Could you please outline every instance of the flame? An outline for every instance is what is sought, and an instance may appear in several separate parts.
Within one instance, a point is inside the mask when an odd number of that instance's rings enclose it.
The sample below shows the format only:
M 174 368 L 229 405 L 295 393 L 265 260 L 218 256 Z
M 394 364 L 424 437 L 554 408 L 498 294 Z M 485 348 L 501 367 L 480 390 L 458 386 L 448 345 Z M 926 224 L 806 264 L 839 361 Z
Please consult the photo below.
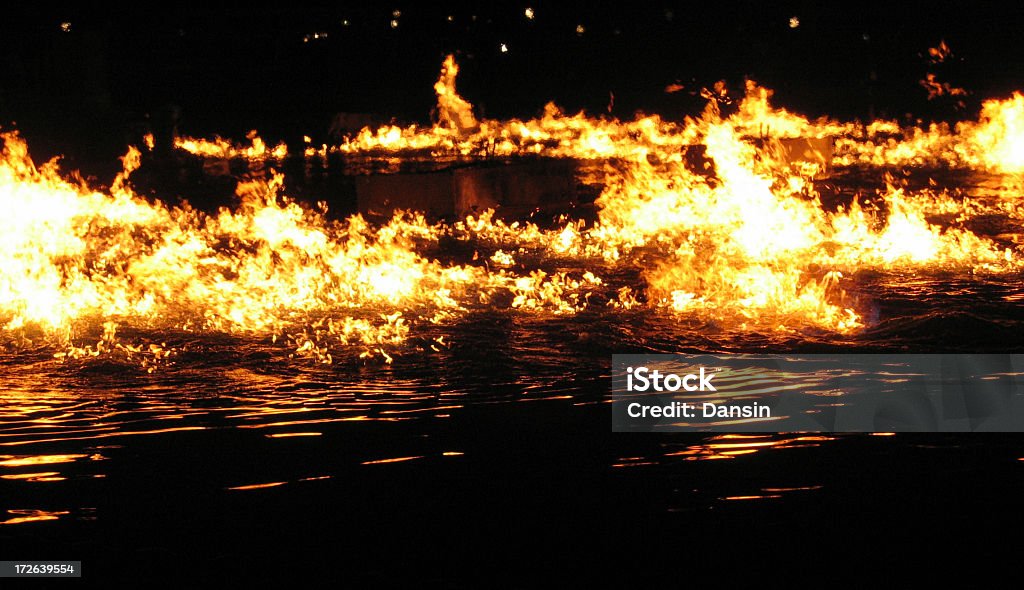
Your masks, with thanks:
M 930 48 L 928 49 L 929 57 L 929 63 L 935 64 L 944 62 L 948 58 L 952 56 L 952 52 L 951 50 L 944 40 L 940 40 L 940 44 L 936 47 Z
M 104 355 L 122 357 L 152 369 L 175 355 L 165 343 L 121 341 L 121 330 L 172 328 L 195 332 L 219 332 L 284 340 L 294 347 L 295 355 L 330 363 L 332 346 L 361 345 L 366 355 L 389 357 L 384 348 L 404 341 L 413 322 L 438 322 L 502 291 L 513 294 L 532 310 L 550 305 L 563 313 L 576 307 L 554 298 L 582 284 L 562 275 L 525 283 L 518 276 L 480 266 L 444 265 L 421 256 L 417 244 L 435 242 L 444 228 L 427 224 L 422 215 L 400 214 L 378 228 L 357 215 L 335 223 L 279 194 L 284 178 L 273 173 L 268 180 L 249 180 L 238 185 L 241 207 L 208 215 L 187 207 L 173 208 L 135 196 L 125 179 L 139 164 L 139 152 L 133 148 L 124 159 L 125 170 L 105 193 L 62 178 L 54 161 L 37 169 L 29 157 L 26 144 L 16 133 L 5 133 L 0 171 L 0 201 L 10 212 L 0 223 L 5 247 L 0 255 L 0 325 L 6 340 L 24 346 L 46 343 L 59 347 L 54 356 L 62 360 Z
M 477 131 L 479 126 L 472 112 L 472 105 L 461 97 L 455 90 L 455 83 L 459 70 L 453 55 L 448 55 L 442 67 L 441 76 L 434 87 L 438 100 L 438 109 L 439 125 L 455 130 L 460 136 Z
M 174 141 L 175 147 L 204 158 L 233 159 L 238 158 L 257 161 L 266 160 L 281 160 L 287 156 L 287 146 L 282 142 L 270 149 L 260 137 L 254 129 L 246 135 L 250 145 L 238 144 L 216 136 L 212 139 L 184 137 L 176 137 Z M 152 138 L 147 139 L 147 145 L 152 149 Z
M 986 101 L 983 105 L 978 125 L 968 125 L 960 132 L 968 136 L 968 140 L 972 147 L 972 156 L 984 163 L 987 168 L 1005 173 L 1024 173 L 1024 96 L 1016 91 L 1011 98 L 1002 101 L 996 100 Z
M 388 127 L 363 131 L 337 149 L 354 155 L 429 150 L 433 155 L 486 153 L 500 155 L 533 154 L 610 162 L 598 175 L 605 188 L 599 200 L 600 221 L 585 232 L 569 225 L 564 230 L 578 233 L 559 251 L 616 261 L 655 242 L 663 253 L 645 273 L 649 301 L 677 311 L 735 318 L 745 325 L 765 326 L 811 324 L 845 332 L 862 326 L 861 319 L 840 288 L 846 277 L 863 268 L 901 266 L 920 268 L 956 265 L 998 272 L 1019 266 L 1017 254 L 960 228 L 939 228 L 927 220 L 929 213 L 963 208 L 946 194 L 909 195 L 891 184 L 880 196 L 880 210 L 868 213 L 857 200 L 848 208 L 827 214 L 808 180 L 829 164 L 851 164 L 849 154 L 872 144 L 856 138 L 900 131 L 897 124 L 880 120 L 865 126 L 822 119 L 816 121 L 770 106 L 771 92 L 750 81 L 735 113 L 723 119 L 717 105 L 728 101 L 722 84 L 702 118 L 677 125 L 652 116 L 629 121 L 564 114 L 550 103 L 540 118 L 527 121 L 480 121 L 477 134 L 457 139 L 441 125 L 429 129 Z M 919 163 L 939 145 L 947 145 L 948 159 L 963 158 L 971 165 L 1005 171 L 1012 166 L 1012 138 L 1024 136 L 1012 127 L 1016 120 L 1006 103 L 989 102 L 979 124 L 958 126 L 965 139 L 959 143 L 938 127 L 929 132 L 916 132 L 871 164 L 883 166 L 908 161 Z M 771 140 L 759 148 L 750 140 L 831 136 L 846 137 L 833 161 L 792 163 Z M 703 144 L 714 176 L 691 170 L 679 152 Z M 447 59 L 437 88 L 440 111 L 452 100 L 451 58 Z M 548 235 L 521 235 L 519 239 L 553 248 L 561 242 Z M 635 306 L 635 292 L 624 287 L 614 305 Z M 488 217 L 478 231 L 501 232 Z
M 985 100 L 978 121 L 963 121 L 952 127 L 945 124 L 933 124 L 926 128 L 914 127 L 903 129 L 894 122 L 875 122 L 863 129 L 850 125 L 849 136 L 837 140 L 835 164 L 899 167 L 912 166 L 945 166 L 999 174 L 1019 174 L 1024 172 L 1024 95 L 1015 91 L 1010 98 Z
M 935 74 L 929 72 L 924 79 L 918 82 L 928 93 L 928 100 L 933 100 L 942 96 L 965 96 L 969 93 L 965 89 L 958 87 L 953 87 L 949 82 L 939 82 Z M 961 101 L 957 103 L 959 107 L 965 106 L 963 102 Z
M 124 171 L 105 192 L 63 177 L 55 162 L 36 168 L 18 134 L 5 132 L 0 172 L 0 202 L 8 213 L 0 222 L 0 334 L 13 346 L 49 344 L 61 360 L 107 355 L 128 359 L 150 370 L 175 358 L 173 344 L 133 340 L 142 331 L 163 329 L 221 333 L 284 342 L 296 357 L 329 364 L 347 348 L 390 362 L 398 347 L 425 324 L 446 323 L 480 306 L 534 314 L 571 314 L 599 304 L 613 310 L 648 306 L 654 313 L 705 318 L 740 330 L 794 331 L 808 326 L 845 334 L 865 326 L 851 277 L 863 269 L 899 269 L 910 273 L 952 268 L 979 274 L 1019 271 L 1020 253 L 956 225 L 942 228 L 928 220 L 938 213 L 963 219 L 992 211 L 943 191 L 909 191 L 888 178 L 886 189 L 838 208 L 825 208 L 812 180 L 829 165 L 903 166 L 938 160 L 987 172 L 1006 173 L 1024 170 L 1024 96 L 986 102 L 979 121 L 905 131 L 893 122 L 849 123 L 808 119 L 770 105 L 771 92 L 751 82 L 730 115 L 720 112 L 728 100 L 712 100 L 702 116 L 675 123 L 644 115 L 630 121 L 565 113 L 550 103 L 536 119 L 499 121 L 475 118 L 471 104 L 456 93 L 457 64 L 449 55 L 436 85 L 438 123 L 432 126 L 366 128 L 331 150 L 362 157 L 429 153 L 433 158 L 512 154 L 569 157 L 588 163 L 583 180 L 601 186 L 597 222 L 567 221 L 552 229 L 497 219 L 492 210 L 447 225 L 429 222 L 422 214 L 402 212 L 378 226 L 357 215 L 336 222 L 282 195 L 283 177 L 276 173 L 239 183 L 240 207 L 211 214 L 143 199 L 132 192 L 129 179 L 141 156 L 133 147 L 124 159 Z M 249 148 L 221 140 L 179 140 L 179 147 L 214 157 L 278 158 L 285 154 L 283 145 L 270 151 L 253 131 Z M 780 146 L 783 139 L 840 137 L 833 160 L 795 157 Z M 442 263 L 425 255 L 443 236 L 481 248 L 468 264 Z M 642 284 L 613 284 L 599 274 L 639 266 Z M 537 269 L 537 260 L 576 260 L 573 271 Z

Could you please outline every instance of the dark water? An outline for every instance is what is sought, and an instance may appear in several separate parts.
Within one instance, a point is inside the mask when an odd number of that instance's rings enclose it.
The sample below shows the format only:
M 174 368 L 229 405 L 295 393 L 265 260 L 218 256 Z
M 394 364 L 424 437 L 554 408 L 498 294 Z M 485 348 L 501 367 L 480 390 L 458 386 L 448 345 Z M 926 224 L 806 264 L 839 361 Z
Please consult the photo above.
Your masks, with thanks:
M 865 559 L 898 564 L 912 547 L 948 554 L 962 539 L 989 529 L 1020 530 L 1019 492 L 1024 491 L 1024 440 L 1014 436 L 613 435 L 610 431 L 608 372 L 611 352 L 758 349 L 941 350 L 1022 349 L 1019 309 L 1006 298 L 1020 297 L 1020 286 L 947 277 L 940 282 L 863 287 L 865 294 L 884 290 L 875 327 L 845 341 L 809 332 L 782 344 L 773 337 L 723 333 L 648 312 L 583 313 L 571 319 L 492 312 L 474 314 L 444 329 L 453 345 L 436 353 L 409 347 L 391 366 L 348 359 L 326 368 L 295 360 L 270 343 L 211 337 L 182 343 L 184 351 L 175 363 L 152 374 L 111 362 L 55 364 L 45 353 L 6 355 L 0 419 L 0 542 L 9 558 L 82 559 L 86 579 L 313 580 L 316 573 L 343 581 L 386 583 L 409 577 L 425 584 L 533 586 L 566 577 L 594 580 L 658 577 L 683 582 L 689 568 L 728 566 L 733 559 L 777 573 L 821 559 Z M 833 544 L 854 543 L 853 554 Z
M 810 328 L 785 335 L 740 331 L 709 321 L 642 309 L 615 311 L 598 306 L 571 317 L 482 309 L 444 326 L 421 326 L 389 365 L 344 354 L 330 367 L 289 357 L 287 348 L 267 341 L 171 333 L 141 335 L 168 341 L 181 352 L 153 374 L 112 360 L 55 362 L 48 350 L 0 353 L 0 552 L 4 559 L 81 559 L 86 580 L 209 585 L 247 580 L 258 583 L 413 583 L 462 587 L 548 586 L 559 580 L 630 583 L 663 579 L 679 586 L 709 575 L 726 584 L 742 574 L 773 581 L 811 574 L 818 565 L 830 566 L 836 577 L 882 577 L 923 551 L 931 560 L 915 568 L 932 573 L 949 566 L 994 571 L 1010 566 L 1016 544 L 994 541 L 1000 533 L 1015 539 L 1023 525 L 1024 439 L 1011 435 L 756 435 L 612 434 L 609 407 L 612 353 L 705 351 L 1014 352 L 1024 351 L 1024 286 L 1019 275 L 977 276 L 967 273 L 862 272 L 845 285 L 865 311 L 866 329 L 846 337 Z M 452 345 L 434 350 L 425 344 L 440 336 Z

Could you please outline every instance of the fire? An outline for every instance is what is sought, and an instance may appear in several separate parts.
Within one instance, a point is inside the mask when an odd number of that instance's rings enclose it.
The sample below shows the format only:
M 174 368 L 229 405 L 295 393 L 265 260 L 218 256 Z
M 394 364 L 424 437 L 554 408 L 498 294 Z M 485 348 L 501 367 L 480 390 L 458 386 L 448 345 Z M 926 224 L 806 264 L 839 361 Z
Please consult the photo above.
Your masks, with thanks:
M 480 128 L 472 111 L 472 105 L 459 96 L 455 89 L 455 83 L 459 70 L 453 55 L 448 55 L 442 67 L 441 76 L 434 88 L 438 98 L 438 113 L 440 125 L 456 131 L 460 135 L 464 135 L 475 131 Z
M 966 126 L 962 132 L 968 136 L 974 151 L 987 168 L 1006 173 L 1024 173 L 1024 96 L 1016 91 L 1011 98 L 1003 101 L 993 100 L 984 102 L 979 122 L 976 126 Z
M 965 96 L 969 93 L 965 89 L 953 86 L 947 82 L 939 82 L 935 74 L 929 72 L 924 79 L 918 82 L 927 91 L 929 101 L 944 96 Z M 956 104 L 961 108 L 965 106 L 962 100 Z
M 914 127 L 902 129 L 895 122 L 876 122 L 862 129 L 852 126 L 848 130 L 852 134 L 837 141 L 835 165 L 864 165 L 884 167 L 929 166 L 943 166 L 1003 174 L 1019 174 L 1024 172 L 1024 96 L 1016 91 L 1010 98 L 985 100 L 978 121 L 962 121 L 952 128 L 944 124 L 932 124 L 928 128 Z
M 501 271 L 491 273 L 481 266 L 444 265 L 417 252 L 421 245 L 437 241 L 444 228 L 427 224 L 421 215 L 400 215 L 381 226 L 372 226 L 358 215 L 337 223 L 280 195 L 282 176 L 244 182 L 238 187 L 241 207 L 212 215 L 144 200 L 132 192 L 125 179 L 140 162 L 134 147 L 125 158 L 125 170 L 106 193 L 63 179 L 54 162 L 37 169 L 29 158 L 26 144 L 16 134 L 6 133 L 0 171 L 0 201 L 10 212 L 0 223 L 5 245 L 0 261 L 0 321 L 8 344 L 30 346 L 46 343 L 57 347 L 58 359 L 106 355 L 126 357 L 150 369 L 174 355 L 164 344 L 121 342 L 120 332 L 170 328 L 195 332 L 218 332 L 288 341 L 298 355 L 329 361 L 331 347 L 351 344 L 365 346 L 365 354 L 389 356 L 383 347 L 403 342 L 413 323 L 444 321 L 470 304 L 504 290 L 531 310 L 553 306 L 559 313 L 577 309 L 558 298 L 583 284 L 564 275 L 526 279 Z
M 284 143 L 280 143 L 272 148 L 268 148 L 266 144 L 258 135 L 256 131 L 252 130 L 245 137 L 250 141 L 250 145 L 237 144 L 219 137 L 215 137 L 210 140 L 200 138 L 182 137 L 175 137 L 174 146 L 198 156 L 228 160 L 238 158 L 250 160 L 281 160 L 287 156 L 287 147 Z M 153 149 L 151 135 L 147 142 L 150 149 Z
M 952 51 L 946 43 L 945 40 L 941 40 L 939 46 L 928 49 L 930 63 L 935 64 L 944 62 L 948 58 L 952 56 Z
M 865 269 L 923 272 L 958 269 L 977 274 L 1015 272 L 1022 266 L 1018 249 L 975 234 L 958 223 L 941 227 L 930 221 L 936 214 L 964 218 L 1007 210 L 1003 203 L 976 203 L 940 190 L 912 192 L 889 178 L 885 190 L 827 208 L 811 180 L 831 165 L 908 166 L 934 159 L 989 172 L 1020 172 L 1024 167 L 1024 96 L 986 103 L 979 121 L 907 131 L 883 120 L 865 125 L 808 119 L 770 106 L 770 92 L 752 83 L 728 116 L 713 101 L 701 117 L 674 124 L 649 115 L 631 121 L 566 114 L 552 104 L 536 120 L 480 121 L 454 87 L 459 68 L 449 56 L 436 83 L 438 123 L 431 127 L 368 127 L 333 149 L 355 156 L 430 154 L 435 157 L 534 154 L 590 161 L 587 181 L 601 185 L 596 223 L 568 220 L 553 228 L 499 220 L 491 210 L 450 224 L 435 223 L 412 211 L 378 225 L 358 215 L 337 222 L 282 195 L 283 178 L 277 172 L 239 183 L 240 207 L 211 214 L 143 199 L 131 191 L 129 176 L 140 160 L 134 148 L 125 158 L 125 170 L 105 192 L 65 178 L 53 161 L 37 169 L 18 135 L 6 132 L 0 170 L 0 202 L 8 213 L 0 222 L 0 331 L 10 346 L 51 345 L 60 359 L 114 354 L 151 369 L 175 357 L 174 344 L 146 341 L 145 333 L 162 330 L 228 334 L 285 343 L 295 356 L 329 364 L 348 348 L 390 362 L 397 348 L 426 324 L 446 324 L 474 308 L 546 315 L 569 314 L 600 305 L 609 312 L 646 306 L 653 313 L 713 320 L 732 329 L 789 332 L 809 327 L 847 334 L 866 325 L 852 276 Z M 271 150 L 252 132 L 249 148 L 221 140 L 179 140 L 179 147 L 214 157 L 279 158 L 286 154 L 283 145 Z M 832 161 L 800 161 L 778 148 L 780 138 L 841 136 Z M 444 237 L 476 248 L 472 261 L 446 263 L 428 257 Z M 640 284 L 610 281 L 606 275 L 639 267 Z M 545 261 L 572 261 L 553 270 L 539 267 Z

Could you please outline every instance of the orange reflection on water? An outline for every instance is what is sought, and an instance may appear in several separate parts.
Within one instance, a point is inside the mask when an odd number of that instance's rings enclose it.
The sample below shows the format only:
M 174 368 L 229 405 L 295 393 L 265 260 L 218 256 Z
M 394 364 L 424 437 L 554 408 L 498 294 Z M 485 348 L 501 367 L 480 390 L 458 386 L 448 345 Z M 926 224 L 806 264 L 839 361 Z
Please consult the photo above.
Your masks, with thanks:
M 789 487 L 767 488 L 761 488 L 761 492 L 772 493 L 780 493 L 796 491 L 811 491 L 820 489 L 824 486 L 818 485 L 813 486 Z
M 648 458 L 643 456 L 630 456 L 628 457 L 619 457 L 616 463 L 611 464 L 611 468 L 635 467 L 640 466 L 656 465 L 657 461 L 648 460 Z
M 127 431 L 116 431 L 106 432 L 92 436 L 70 437 L 63 437 L 24 440 L 7 442 L 0 442 L 0 446 L 16 446 L 41 443 L 60 442 L 79 440 L 89 440 L 112 437 L 160 434 L 175 432 L 179 432 L 204 430 L 208 427 L 200 426 L 188 426 L 186 427 L 157 429 L 149 430 Z M 4 465 L 1 460 L 0 465 Z
M 814 491 L 824 488 L 820 485 L 813 485 L 809 486 L 779 487 L 764 487 L 760 488 L 759 493 L 755 493 L 720 497 L 719 500 L 724 501 L 742 501 L 753 500 L 776 499 L 782 498 L 784 494 L 803 491 Z
M 14 516 L 4 521 L 0 521 L 0 525 L 10 525 L 44 521 L 57 520 L 60 516 L 69 514 L 69 511 L 48 511 L 33 509 L 11 509 L 6 512 Z
M 7 467 L 13 467 L 72 462 L 88 456 L 84 454 L 56 454 L 52 455 L 20 456 L 0 455 L 0 466 Z
M 753 418 L 746 418 L 731 420 L 710 421 L 706 423 L 709 426 L 721 427 L 728 426 L 735 426 L 740 427 L 755 423 L 759 423 L 775 421 L 779 421 L 788 418 L 788 416 L 771 416 L 773 417 Z
M 464 406 L 460 404 L 458 405 L 450 405 L 426 407 L 404 410 L 385 410 L 380 412 L 381 415 L 390 414 L 404 414 L 427 413 L 441 410 L 462 409 Z M 552 399 L 559 399 L 557 398 L 549 398 Z
M 404 457 L 399 457 L 368 461 L 363 462 L 360 464 L 364 465 L 385 464 L 409 461 L 423 458 L 423 456 L 408 456 Z
M 67 479 L 59 476 L 59 472 L 39 472 L 37 473 L 30 473 L 16 474 L 0 475 L 0 479 L 13 480 L 24 480 L 26 481 L 41 482 L 62 481 Z
M 262 489 L 276 487 L 283 485 L 289 482 L 285 481 L 281 481 L 277 482 L 272 482 L 239 486 L 225 488 L 228 490 L 239 491 Z
M 614 463 L 610 466 L 613 468 L 620 468 L 631 467 L 646 466 L 655 465 L 658 463 L 651 461 L 638 461 L 636 462 L 624 462 Z
M 283 433 L 267 434 L 266 437 L 271 438 L 279 438 L 302 437 L 311 437 L 322 436 L 322 432 L 293 432 Z
M 732 449 L 741 448 L 746 449 L 760 447 L 776 446 L 775 441 L 770 441 L 768 442 L 758 442 L 736 443 L 714 443 L 706 445 L 708 448 L 719 449 Z
M 749 455 L 769 449 L 793 448 L 815 446 L 824 441 L 834 440 L 834 437 L 815 435 L 757 435 L 726 434 L 708 438 L 703 444 L 691 445 L 682 450 L 665 453 L 665 457 L 680 456 L 690 461 L 701 460 L 731 459 L 744 455 Z

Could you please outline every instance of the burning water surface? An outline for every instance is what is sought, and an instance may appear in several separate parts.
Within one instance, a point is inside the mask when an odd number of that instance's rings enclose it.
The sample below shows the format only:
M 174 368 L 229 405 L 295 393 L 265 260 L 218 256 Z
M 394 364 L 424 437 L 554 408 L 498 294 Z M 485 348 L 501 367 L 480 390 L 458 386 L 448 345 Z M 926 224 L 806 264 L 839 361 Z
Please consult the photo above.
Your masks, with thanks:
M 712 100 L 702 117 L 677 124 L 646 116 L 630 122 L 565 115 L 551 104 L 540 119 L 504 122 L 475 119 L 471 105 L 455 92 L 456 63 L 449 57 L 437 85 L 439 123 L 433 127 L 365 129 L 335 150 L 350 154 L 406 154 L 426 150 L 432 155 L 535 154 L 597 161 L 586 173 L 602 186 L 595 223 L 567 220 L 555 228 L 500 221 L 490 212 L 453 223 L 435 223 L 412 211 L 376 225 L 357 215 L 339 222 L 282 194 L 280 174 L 239 183 L 240 206 L 213 214 L 142 198 L 132 191 L 130 177 L 141 156 L 134 148 L 124 157 L 124 171 L 107 190 L 97 190 L 61 172 L 54 161 L 37 169 L 17 133 L 5 133 L 0 178 L 4 248 L 0 252 L 0 321 L 9 351 L 48 349 L 60 360 L 107 356 L 129 359 L 151 370 L 174 356 L 176 347 L 153 334 L 220 334 L 285 343 L 291 354 L 329 363 L 343 350 L 390 360 L 408 341 L 474 312 L 504 310 L 550 317 L 590 310 L 612 315 L 634 308 L 679 321 L 711 321 L 732 331 L 793 335 L 811 329 L 842 336 L 866 329 L 872 304 L 858 292 L 857 274 L 872 271 L 919 277 L 941 272 L 981 281 L 1017 275 L 1022 262 L 1017 238 L 1022 210 L 1008 188 L 977 199 L 955 187 L 907 188 L 879 169 L 875 193 L 823 198 L 812 181 L 830 165 L 896 167 L 936 160 L 999 179 L 1023 169 L 1024 98 L 987 102 L 978 122 L 901 133 L 885 121 L 866 125 L 808 120 L 769 105 L 770 92 L 751 83 L 734 113 L 726 117 Z M 283 145 L 271 150 L 253 134 L 251 148 L 220 141 L 179 139 L 178 146 L 200 154 L 267 160 L 284 156 Z M 778 138 L 841 136 L 833 162 L 787 159 Z M 995 234 L 972 231 L 971 220 L 995 215 L 1011 229 Z M 473 252 L 471 260 L 445 255 L 441 243 L 460 243 Z M 689 149 L 704 145 L 703 165 L 694 165 Z M 883 144 L 872 139 L 884 131 L 891 137 Z M 443 336 L 425 346 L 446 347 Z

